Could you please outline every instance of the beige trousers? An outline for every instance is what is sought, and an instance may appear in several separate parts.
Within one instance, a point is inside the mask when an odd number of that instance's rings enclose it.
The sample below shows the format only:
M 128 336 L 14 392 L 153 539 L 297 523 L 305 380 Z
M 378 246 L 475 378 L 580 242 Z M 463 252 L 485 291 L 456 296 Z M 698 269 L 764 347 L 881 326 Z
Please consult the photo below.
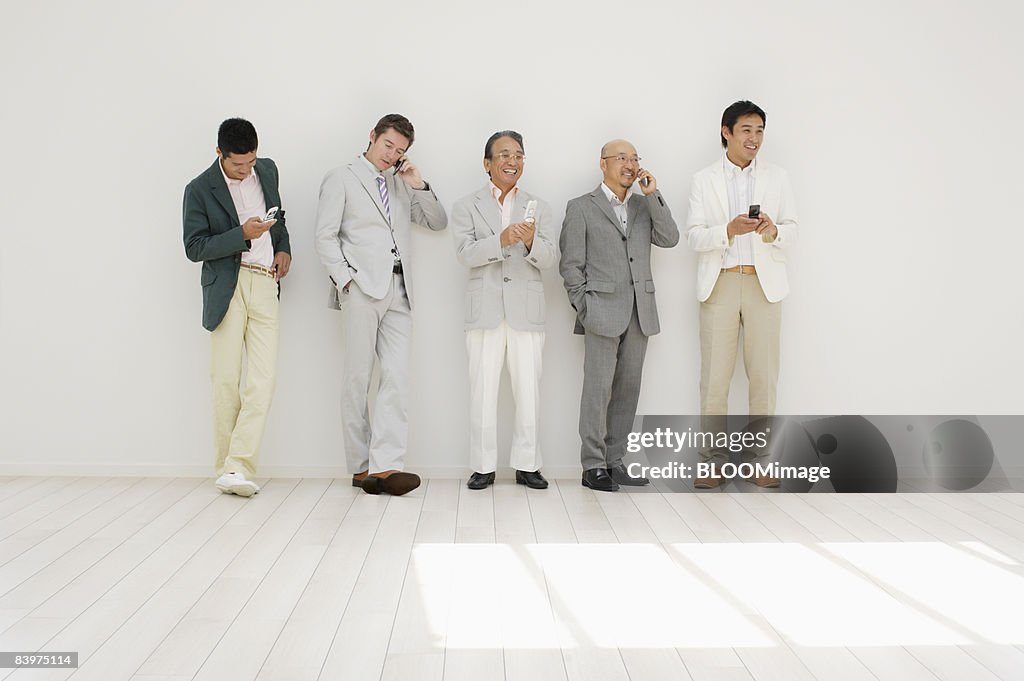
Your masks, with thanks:
M 217 473 L 240 472 L 250 477 L 256 474 L 260 444 L 263 436 L 265 421 L 274 393 L 278 345 L 278 310 L 277 285 L 273 278 L 241 267 L 235 290 L 225 317 L 212 333 L 211 376 L 213 391 L 214 436 Z M 246 362 L 244 391 L 241 386 L 243 354 Z
M 749 385 L 749 416 L 774 416 L 776 404 L 776 390 L 779 371 L 781 302 L 771 303 L 765 297 L 756 274 L 741 274 L 737 272 L 722 272 L 709 298 L 700 305 L 701 376 L 700 381 L 700 400 L 703 429 L 718 431 L 724 429 L 724 419 L 706 418 L 727 414 L 729 390 L 733 375 L 741 327 L 743 331 L 743 358 Z

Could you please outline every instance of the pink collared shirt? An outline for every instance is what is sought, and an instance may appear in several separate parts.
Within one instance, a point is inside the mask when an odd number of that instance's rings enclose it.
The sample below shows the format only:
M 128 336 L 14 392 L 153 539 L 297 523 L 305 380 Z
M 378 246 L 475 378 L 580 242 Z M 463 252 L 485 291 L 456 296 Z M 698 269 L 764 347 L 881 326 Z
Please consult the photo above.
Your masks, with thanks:
M 500 202 L 501 189 L 496 186 L 493 181 L 489 181 L 491 193 L 499 209 L 501 216 L 501 225 L 502 229 L 506 228 L 511 222 L 511 217 L 514 198 L 519 191 L 518 186 L 513 187 L 506 196 L 504 202 Z
M 250 218 L 256 216 L 261 217 L 265 216 L 267 209 L 261 184 L 254 168 L 244 180 L 235 180 L 230 178 L 224 173 L 223 166 L 218 162 L 241 224 L 245 223 Z M 268 268 L 273 267 L 274 253 L 272 240 L 269 230 L 250 242 L 250 250 L 241 252 L 242 262 L 259 265 Z

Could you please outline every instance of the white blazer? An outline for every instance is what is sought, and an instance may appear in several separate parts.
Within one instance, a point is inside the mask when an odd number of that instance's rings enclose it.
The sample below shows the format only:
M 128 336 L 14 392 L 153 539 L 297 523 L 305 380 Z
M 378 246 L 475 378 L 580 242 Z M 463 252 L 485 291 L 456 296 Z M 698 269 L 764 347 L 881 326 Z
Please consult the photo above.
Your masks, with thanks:
M 511 328 L 522 331 L 544 331 L 545 315 L 545 299 L 541 271 L 558 262 L 557 231 L 550 208 L 547 203 L 521 189 L 515 194 L 511 214 L 513 223 L 522 221 L 529 200 L 538 200 L 535 220 L 536 230 L 532 247 L 528 254 L 521 241 L 504 250 L 500 243 L 501 215 L 488 186 L 461 199 L 452 208 L 452 232 L 457 260 L 471 270 L 465 297 L 465 330 L 495 328 L 504 319 Z
M 698 254 L 697 279 L 697 297 L 702 302 L 708 299 L 717 281 L 730 242 L 727 235 L 727 224 L 736 216 L 730 215 L 723 161 L 722 158 L 696 174 L 692 181 L 687 226 L 687 241 Z M 789 293 L 789 286 L 786 265 L 786 251 L 797 240 L 798 230 L 796 209 L 788 176 L 784 169 L 757 159 L 755 187 L 752 203 L 760 205 L 762 211 L 773 220 L 778 229 L 778 236 L 770 242 L 765 238 L 752 240 L 754 264 L 762 290 L 770 302 L 780 301 Z

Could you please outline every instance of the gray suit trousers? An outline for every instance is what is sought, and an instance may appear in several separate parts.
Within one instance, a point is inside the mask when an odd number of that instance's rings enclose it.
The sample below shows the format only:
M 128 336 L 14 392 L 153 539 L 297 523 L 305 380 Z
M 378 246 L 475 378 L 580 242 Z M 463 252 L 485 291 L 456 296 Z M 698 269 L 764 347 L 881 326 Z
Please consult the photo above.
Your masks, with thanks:
M 379 301 L 364 294 L 353 280 L 348 293 L 340 295 L 340 307 L 345 341 L 341 403 L 343 438 L 349 471 L 355 473 L 366 471 L 403 470 L 408 430 L 407 412 L 408 372 L 412 318 L 402 276 L 395 274 L 385 297 Z M 380 359 L 379 387 L 372 422 L 369 417 L 368 397 L 375 357 Z
M 617 464 L 624 456 L 628 436 L 633 426 L 640 393 L 642 373 L 648 338 L 641 330 L 636 306 L 634 301 L 630 322 L 622 335 L 613 337 L 598 335 L 586 330 L 584 336 L 585 355 L 584 364 L 584 378 L 580 411 L 581 463 L 584 471 L 597 468 L 605 468 Z

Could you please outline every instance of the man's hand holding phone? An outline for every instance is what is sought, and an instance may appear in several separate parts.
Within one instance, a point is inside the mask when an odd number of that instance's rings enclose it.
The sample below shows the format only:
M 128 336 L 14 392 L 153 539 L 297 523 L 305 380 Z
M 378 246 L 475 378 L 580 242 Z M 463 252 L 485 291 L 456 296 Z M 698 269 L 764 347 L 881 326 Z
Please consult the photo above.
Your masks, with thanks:
M 656 180 L 654 176 L 645 169 L 640 168 L 637 177 L 642 192 L 644 196 L 649 196 L 656 191 Z
M 765 213 L 761 212 L 759 216 L 760 221 L 755 231 L 762 236 L 763 241 L 768 242 L 774 241 L 778 234 L 778 230 L 777 227 L 769 216 Z
M 750 218 L 748 214 L 739 214 L 727 225 L 727 233 L 730 240 L 736 236 L 750 233 L 756 230 L 760 224 L 760 219 Z
M 404 181 L 412 188 L 417 190 L 424 189 L 426 185 L 417 167 L 409 161 L 407 156 L 403 156 L 393 165 L 394 173 Z
M 276 219 L 271 219 L 266 221 L 260 216 L 253 216 L 247 220 L 242 226 L 243 232 L 243 236 L 245 240 L 253 240 L 258 238 L 266 232 L 276 223 Z
M 517 229 L 518 224 L 509 224 L 499 235 L 500 245 L 504 248 L 514 245 L 516 242 L 522 240 Z
M 514 230 L 514 233 L 519 241 L 522 241 L 528 251 L 531 250 L 536 230 L 536 224 L 531 220 L 511 225 L 508 227 Z

